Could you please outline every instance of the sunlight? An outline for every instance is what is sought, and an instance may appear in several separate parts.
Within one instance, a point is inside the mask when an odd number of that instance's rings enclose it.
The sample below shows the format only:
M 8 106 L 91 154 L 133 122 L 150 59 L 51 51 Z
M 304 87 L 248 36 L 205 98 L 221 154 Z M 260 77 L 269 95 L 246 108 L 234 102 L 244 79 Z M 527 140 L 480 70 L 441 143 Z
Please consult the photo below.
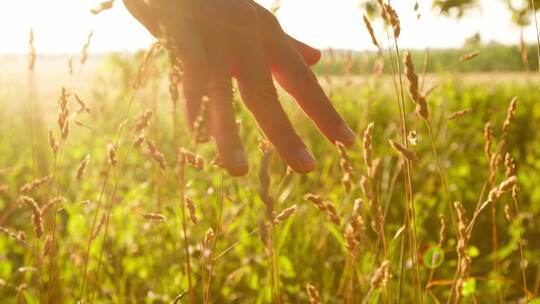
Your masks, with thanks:
M 99 0 L 58 0 L 54 1 L 21 0 L 0 2 L 0 25 L 3 34 L 0 53 L 26 52 L 28 31 L 31 26 L 35 29 L 37 52 L 54 53 L 79 52 L 90 29 L 96 30 L 90 52 L 133 50 L 145 47 L 152 39 L 142 26 L 128 14 L 121 1 L 117 1 L 112 9 L 97 16 L 92 15 L 88 10 L 99 4 Z M 403 47 L 412 48 L 424 48 L 430 46 L 440 48 L 461 46 L 465 38 L 479 32 L 485 42 L 496 41 L 507 44 L 515 44 L 519 38 L 519 29 L 511 23 L 511 17 L 503 2 L 490 0 L 482 0 L 482 10 L 471 12 L 459 21 L 439 16 L 429 8 L 431 1 L 425 0 L 419 1 L 422 18 L 417 20 L 412 10 L 415 1 L 398 1 L 395 5 L 402 18 L 403 31 L 400 40 Z M 294 36 L 319 48 L 342 48 L 359 50 L 372 49 L 368 35 L 364 29 L 361 19 L 363 12 L 355 0 L 334 1 L 322 0 L 283 0 L 278 16 L 285 30 Z M 534 42 L 534 28 L 530 26 L 525 29 L 525 41 Z M 259 0 L 261 4 L 268 6 L 272 5 L 272 0 Z M 431 24 L 427 29 L 424 24 Z

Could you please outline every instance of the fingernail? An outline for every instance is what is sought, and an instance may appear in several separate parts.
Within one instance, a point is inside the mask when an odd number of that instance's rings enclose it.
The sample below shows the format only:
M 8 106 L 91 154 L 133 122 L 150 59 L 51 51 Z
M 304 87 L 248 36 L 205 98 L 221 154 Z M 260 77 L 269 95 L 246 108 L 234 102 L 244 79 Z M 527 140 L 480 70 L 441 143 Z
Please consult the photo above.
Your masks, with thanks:
M 249 167 L 245 154 L 242 150 L 234 150 L 231 156 L 232 168 L 229 168 L 229 172 L 234 176 L 240 176 L 244 175 L 248 172 L 249 168 Z
M 232 155 L 232 161 L 234 166 L 237 167 L 243 167 L 248 166 L 248 163 L 245 154 L 242 150 L 235 150 Z
M 356 139 L 356 137 L 352 130 L 350 129 L 348 125 L 344 124 L 342 124 L 339 128 L 337 134 L 339 142 L 340 140 L 345 146 L 350 146 L 355 143 Z
M 307 173 L 312 171 L 316 166 L 316 161 L 310 152 L 305 148 L 300 148 L 295 154 L 296 166 L 295 165 L 293 169 L 294 169 L 299 173 Z

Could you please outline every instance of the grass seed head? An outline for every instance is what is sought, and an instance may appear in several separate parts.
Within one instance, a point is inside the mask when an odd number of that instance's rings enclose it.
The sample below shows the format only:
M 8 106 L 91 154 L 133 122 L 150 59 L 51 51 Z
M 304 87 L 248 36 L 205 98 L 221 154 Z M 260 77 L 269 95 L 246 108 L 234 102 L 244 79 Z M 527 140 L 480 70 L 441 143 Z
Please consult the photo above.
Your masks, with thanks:
M 473 110 L 473 108 L 468 108 L 466 109 L 462 109 L 464 110 L 457 111 L 453 113 L 446 119 L 451 120 L 457 119 L 466 115 L 472 112 Z
M 28 44 L 29 42 L 30 53 L 30 57 L 28 66 L 28 70 L 30 71 L 34 71 L 36 59 L 36 51 L 34 43 L 34 32 L 32 27 L 30 30 Z
M 116 149 L 115 148 L 113 144 L 109 143 L 108 146 L 108 157 L 109 163 L 111 166 L 115 166 L 117 163 Z
M 43 228 L 43 224 L 42 220 L 41 211 L 37 203 L 34 199 L 27 196 L 23 196 L 20 198 L 31 210 L 33 215 L 32 216 L 32 220 L 35 232 L 36 238 L 40 238 L 43 234 L 44 229 Z
M 364 130 L 363 141 L 364 160 L 367 168 L 368 174 L 372 179 L 373 175 L 373 171 L 372 148 L 372 141 L 374 125 L 374 122 L 370 122 L 372 123 L 369 123 L 365 131 Z
M 479 55 L 479 51 L 477 50 L 470 53 L 464 55 L 459 58 L 459 62 L 471 60 Z
M 85 173 L 87 168 L 90 161 L 90 155 L 86 155 L 86 156 L 82 162 L 81 163 L 77 171 L 76 176 L 76 180 L 80 180 Z
M 414 163 L 419 162 L 419 158 L 417 157 L 416 153 L 406 148 L 400 144 L 392 140 L 388 140 L 392 148 L 396 151 L 405 159 L 410 161 Z
M 275 225 L 285 221 L 297 211 L 297 207 L 296 205 L 292 205 L 291 207 L 285 209 L 274 218 L 272 224 Z
M 389 270 L 390 263 L 388 260 L 384 260 L 376 270 L 370 282 L 371 288 L 374 290 L 379 288 L 384 287 L 387 285 L 390 275 Z
M 316 288 L 312 285 L 311 284 L 307 284 L 306 286 L 306 290 L 310 300 L 310 304 L 320 304 L 322 303 L 321 300 L 319 293 Z
M 154 221 L 163 221 L 167 218 L 165 216 L 160 214 L 154 213 L 142 213 L 141 215 L 146 219 Z
M 197 224 L 198 220 L 198 219 L 195 212 L 196 208 L 194 202 L 190 197 L 186 196 L 185 195 L 185 199 L 186 203 L 189 213 L 190 218 L 193 224 Z
M 370 35 L 373 45 L 380 49 L 380 46 L 375 36 L 373 28 L 370 21 L 369 20 L 365 14 L 363 17 L 364 24 Z

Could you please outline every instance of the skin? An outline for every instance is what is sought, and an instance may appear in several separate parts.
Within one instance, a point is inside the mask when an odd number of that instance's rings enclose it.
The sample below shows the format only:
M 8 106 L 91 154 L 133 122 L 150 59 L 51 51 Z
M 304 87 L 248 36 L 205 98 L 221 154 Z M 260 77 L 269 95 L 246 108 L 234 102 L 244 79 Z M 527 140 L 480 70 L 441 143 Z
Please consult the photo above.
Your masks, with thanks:
M 332 143 L 341 142 L 348 146 L 354 145 L 355 135 L 334 108 L 308 66 L 318 62 L 321 56 L 320 51 L 294 39 L 286 34 L 273 14 L 251 0 L 124 0 L 126 7 L 156 38 L 166 40 L 183 64 L 184 78 L 184 91 L 187 120 L 191 127 L 198 115 L 202 98 L 208 95 L 210 130 L 223 165 L 232 176 L 242 176 L 248 172 L 249 167 L 235 121 L 233 106 L 232 77 L 236 78 L 243 102 L 255 118 L 259 126 L 284 161 L 297 173 L 308 173 L 315 169 L 316 161 L 292 126 L 278 99 L 273 79 L 296 99 L 297 103 L 312 120 L 321 133 Z

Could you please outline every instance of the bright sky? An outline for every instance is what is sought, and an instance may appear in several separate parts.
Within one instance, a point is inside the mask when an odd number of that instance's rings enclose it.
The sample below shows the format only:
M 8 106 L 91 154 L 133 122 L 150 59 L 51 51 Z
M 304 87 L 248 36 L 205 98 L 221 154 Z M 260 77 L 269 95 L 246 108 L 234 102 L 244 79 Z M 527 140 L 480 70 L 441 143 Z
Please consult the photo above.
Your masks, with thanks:
M 146 47 L 153 39 L 129 14 L 124 7 L 121 0 L 117 0 L 113 9 L 96 16 L 92 15 L 89 11 L 103 0 L 1 0 L 0 5 L 0 53 L 28 52 L 28 34 L 30 27 L 34 27 L 36 48 L 39 53 L 54 53 L 79 52 L 86 39 L 88 32 L 93 28 L 95 32 L 90 51 L 133 50 Z M 414 0 L 392 1 L 398 12 L 402 23 L 402 35 L 399 42 L 404 48 L 444 47 L 460 46 L 465 38 L 479 31 L 485 41 L 495 40 L 502 43 L 515 44 L 519 38 L 519 29 L 511 23 L 510 14 L 501 0 L 481 0 L 482 7 L 480 11 L 469 12 L 466 17 L 458 21 L 443 17 L 438 17 L 430 8 L 432 0 L 418 0 L 422 17 L 421 21 L 416 20 L 413 10 Z M 297 38 L 320 48 L 347 48 L 360 50 L 372 48 L 369 38 L 361 19 L 364 12 L 360 9 L 357 0 L 282 0 L 282 10 L 277 14 L 285 30 Z M 529 26 L 524 33 L 527 42 L 536 42 L 534 26 Z M 271 5 L 272 0 L 258 0 L 265 6 Z M 380 32 L 380 26 L 376 24 L 376 31 Z

